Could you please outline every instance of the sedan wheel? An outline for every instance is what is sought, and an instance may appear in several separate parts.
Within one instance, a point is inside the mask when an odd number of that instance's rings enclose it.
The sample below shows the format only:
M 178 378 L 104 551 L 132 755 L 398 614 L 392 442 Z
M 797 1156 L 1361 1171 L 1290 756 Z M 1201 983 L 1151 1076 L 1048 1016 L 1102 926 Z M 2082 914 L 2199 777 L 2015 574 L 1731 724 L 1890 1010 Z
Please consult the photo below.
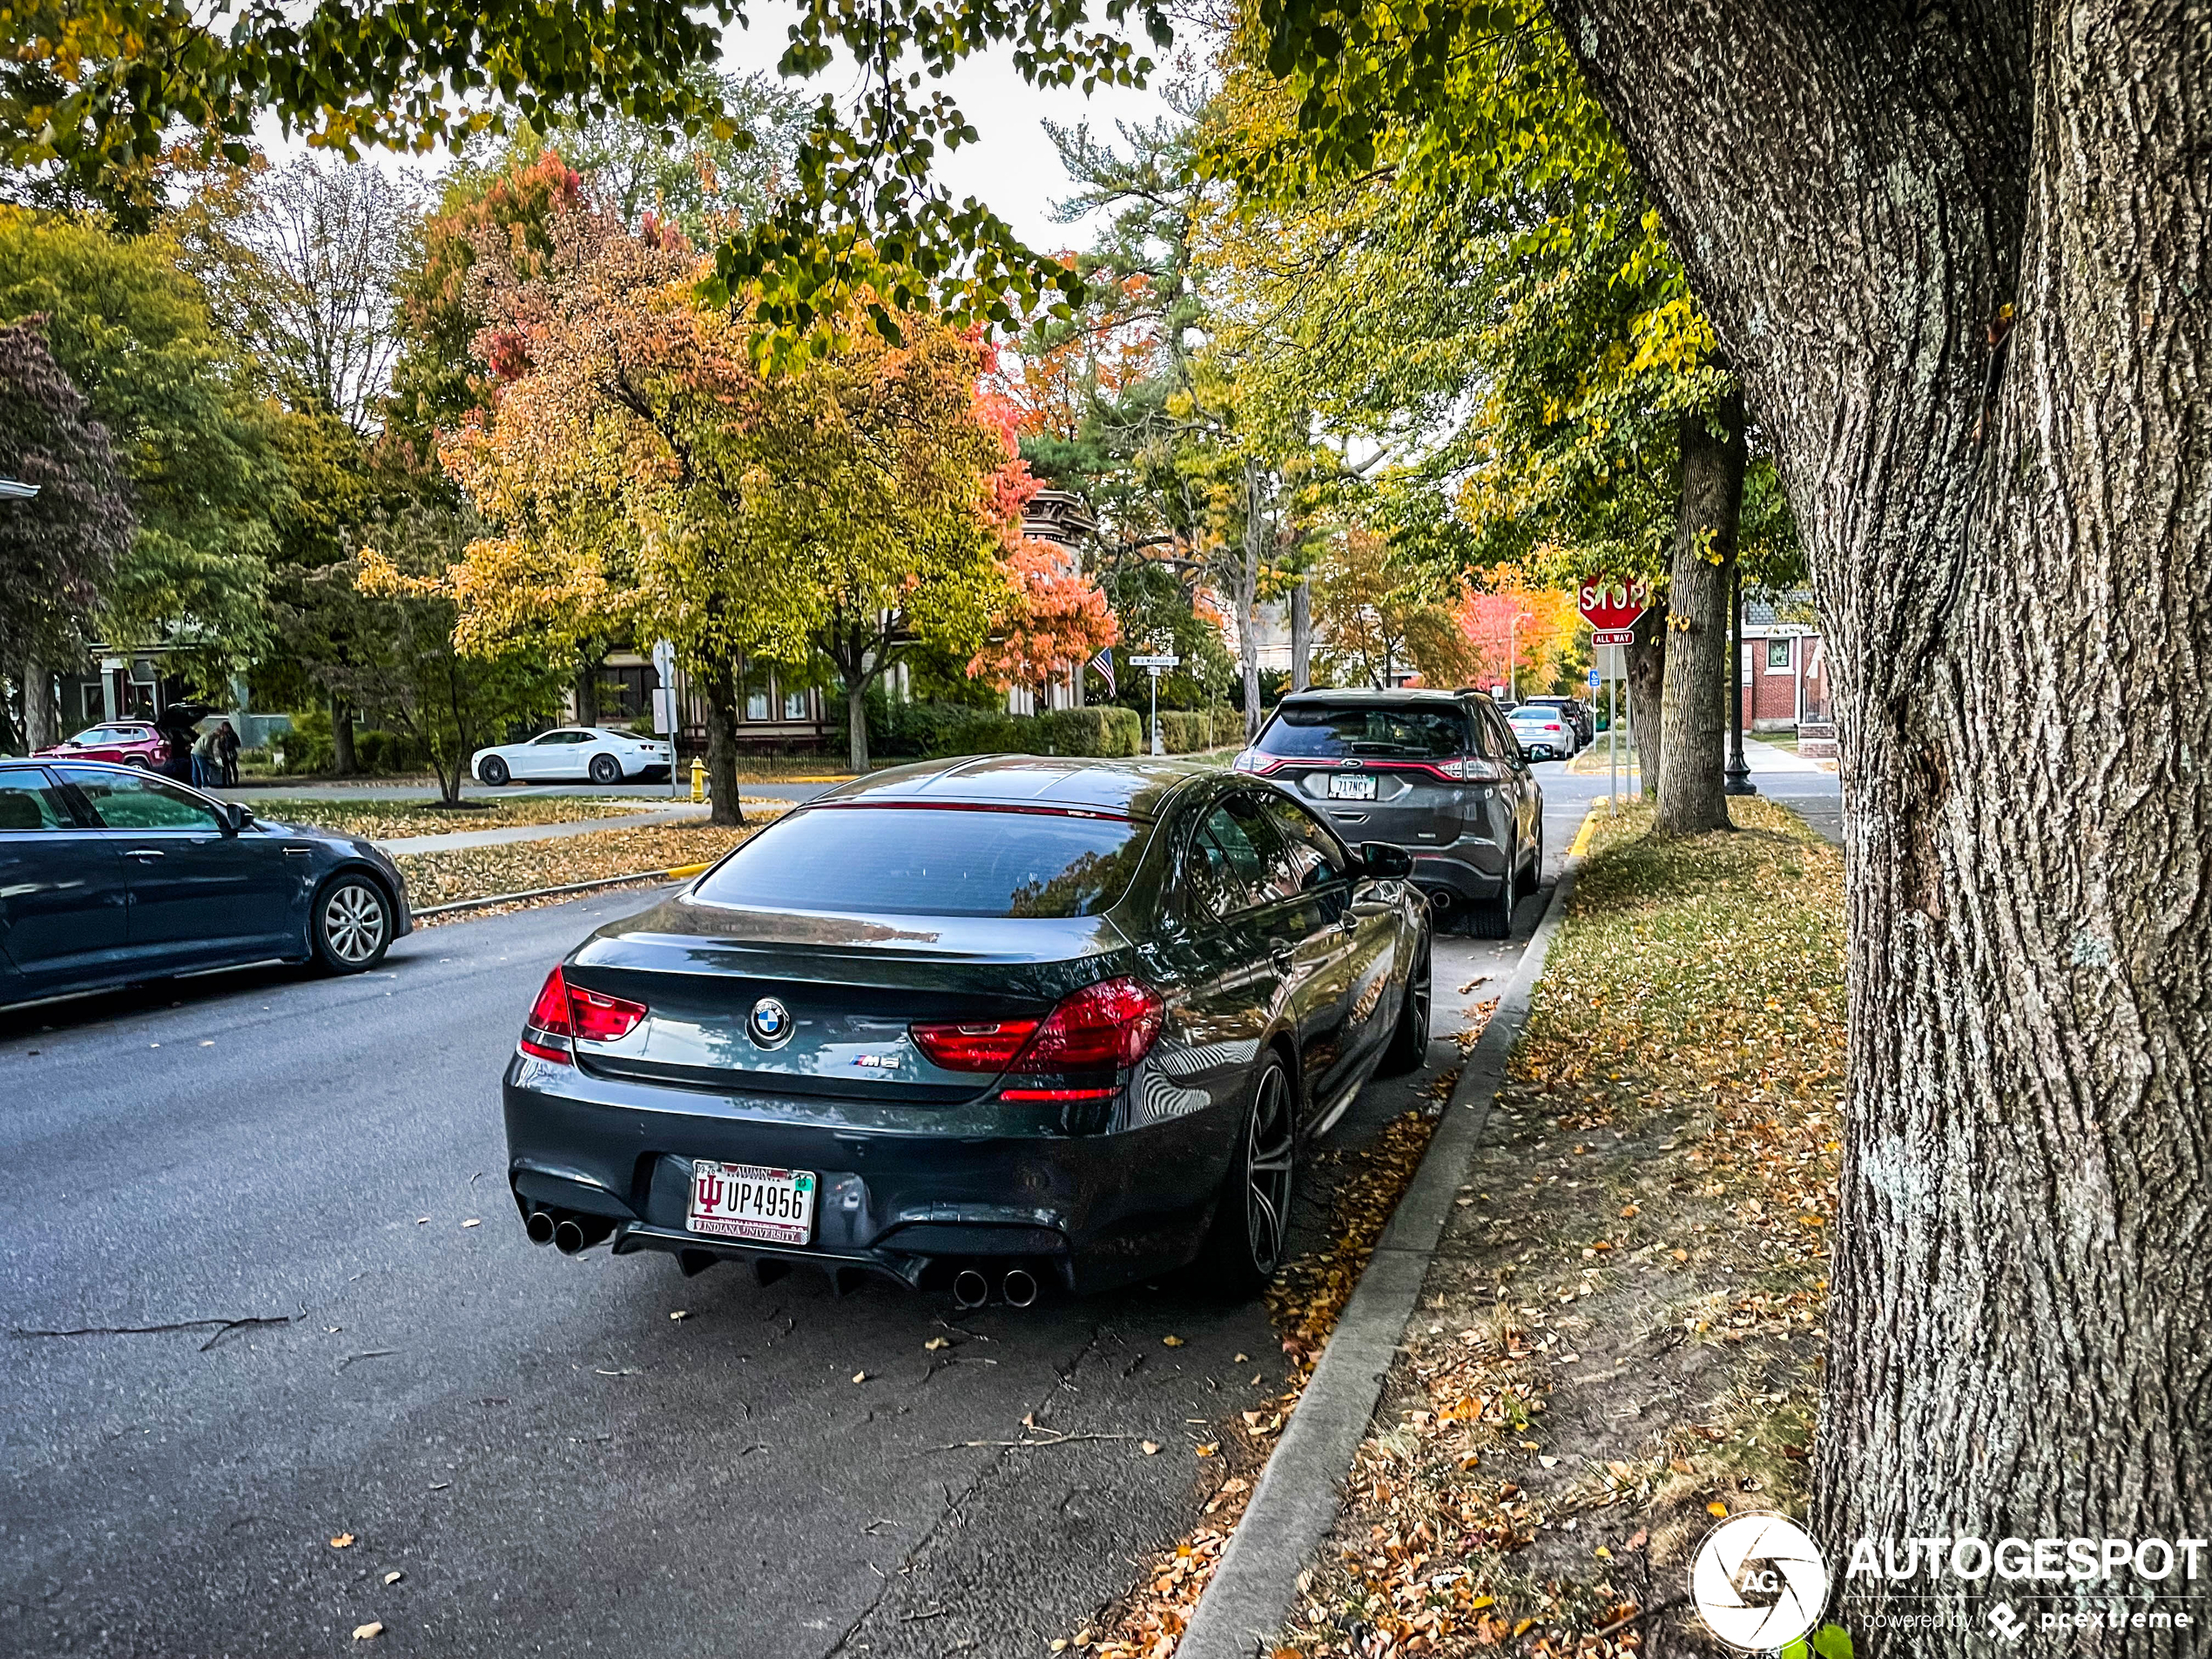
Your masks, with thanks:
M 496 755 L 486 759 L 481 765 L 479 770 L 482 781 L 489 787 L 502 787 L 510 781 L 509 771 L 505 762 Z
M 623 778 L 620 762 L 612 755 L 602 754 L 592 759 L 590 768 L 590 777 L 596 785 L 609 786 L 619 783 Z
M 1289 1076 L 1279 1056 L 1271 1051 L 1264 1056 L 1229 1175 L 1197 1265 L 1199 1279 L 1207 1288 L 1230 1297 L 1248 1296 L 1267 1282 L 1280 1265 L 1286 1250 L 1290 1204 L 1295 1174 L 1295 1128 Z
M 393 935 L 392 905 L 374 883 L 362 876 L 342 876 L 322 893 L 314 920 L 314 941 L 318 960 L 330 972 L 344 974 L 363 972 L 381 960 Z

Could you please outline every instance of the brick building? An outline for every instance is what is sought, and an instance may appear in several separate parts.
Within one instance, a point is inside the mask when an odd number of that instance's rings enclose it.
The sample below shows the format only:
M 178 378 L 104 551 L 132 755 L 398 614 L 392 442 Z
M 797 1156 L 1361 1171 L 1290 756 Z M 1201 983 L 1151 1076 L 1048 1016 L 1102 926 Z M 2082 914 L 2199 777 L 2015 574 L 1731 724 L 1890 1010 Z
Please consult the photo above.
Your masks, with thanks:
M 1746 731 L 1787 731 L 1810 725 L 1825 725 L 1832 717 L 1826 649 L 1808 590 L 1795 590 L 1770 595 L 1745 595 L 1743 603 L 1743 659 L 1740 664 L 1739 688 Z

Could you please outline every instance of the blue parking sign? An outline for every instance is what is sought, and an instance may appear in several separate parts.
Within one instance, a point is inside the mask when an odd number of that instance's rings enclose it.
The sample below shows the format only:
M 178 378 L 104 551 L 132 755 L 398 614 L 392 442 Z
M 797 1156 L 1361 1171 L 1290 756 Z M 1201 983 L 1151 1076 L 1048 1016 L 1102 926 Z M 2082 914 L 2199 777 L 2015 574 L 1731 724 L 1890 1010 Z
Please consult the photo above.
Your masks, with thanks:
M 1599 669 L 1594 665 L 1588 671 L 1588 685 L 1595 690 L 1602 685 L 1602 676 Z

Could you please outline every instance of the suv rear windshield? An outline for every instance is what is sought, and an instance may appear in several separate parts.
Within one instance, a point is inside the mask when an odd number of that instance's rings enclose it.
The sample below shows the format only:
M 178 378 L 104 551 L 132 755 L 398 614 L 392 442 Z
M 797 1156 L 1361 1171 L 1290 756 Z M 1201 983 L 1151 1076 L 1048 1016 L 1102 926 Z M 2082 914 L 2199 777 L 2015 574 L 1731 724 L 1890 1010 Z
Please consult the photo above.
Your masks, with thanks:
M 695 897 L 717 905 L 754 909 L 924 915 L 1042 918 L 1091 915 L 1110 907 L 1126 889 L 1144 843 L 1137 826 L 1125 819 L 1082 818 L 1048 813 L 932 807 L 825 807 L 799 812 L 762 831 L 701 880 Z
M 1459 756 L 1469 752 L 1467 718 L 1454 707 L 1360 705 L 1285 706 L 1259 737 L 1257 746 L 1264 754 L 1293 758 L 1320 759 L 1379 757 L 1430 759 Z

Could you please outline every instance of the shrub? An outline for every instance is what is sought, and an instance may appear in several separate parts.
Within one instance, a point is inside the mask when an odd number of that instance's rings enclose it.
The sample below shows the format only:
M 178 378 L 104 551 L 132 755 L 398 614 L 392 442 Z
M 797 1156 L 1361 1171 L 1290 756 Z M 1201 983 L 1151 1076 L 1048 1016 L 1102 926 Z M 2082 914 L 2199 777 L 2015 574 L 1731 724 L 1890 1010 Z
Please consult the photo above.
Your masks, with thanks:
M 1142 722 L 1132 711 L 1109 705 L 1054 711 L 1027 717 L 944 704 L 916 703 L 870 706 L 870 752 L 884 759 L 942 758 L 997 752 L 1019 752 L 1073 756 L 1121 757 L 1137 755 L 1143 747 Z
M 1244 735 L 1243 714 L 1224 705 L 1209 711 L 1186 711 L 1162 710 L 1158 716 L 1163 748 L 1170 754 L 1190 753 L 1241 744 Z

